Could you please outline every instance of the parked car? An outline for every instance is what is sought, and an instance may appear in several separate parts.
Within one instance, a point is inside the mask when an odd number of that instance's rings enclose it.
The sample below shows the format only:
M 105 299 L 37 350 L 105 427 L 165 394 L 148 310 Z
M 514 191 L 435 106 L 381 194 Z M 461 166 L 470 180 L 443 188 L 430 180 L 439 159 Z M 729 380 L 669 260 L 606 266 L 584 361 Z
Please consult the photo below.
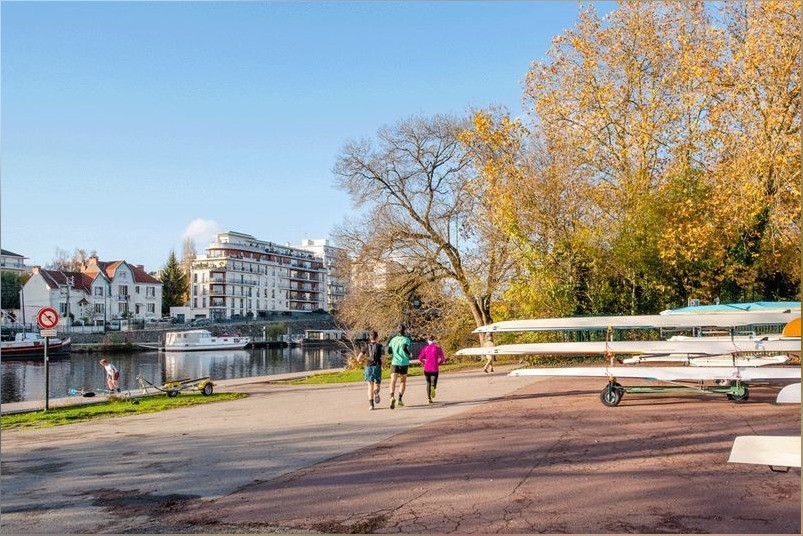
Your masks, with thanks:
M 120 320 L 112 320 L 106 323 L 106 329 L 112 331 L 119 331 L 121 328 L 121 324 Z
M 197 318 L 199 319 L 195 319 L 191 322 L 191 326 L 197 327 L 204 326 L 210 326 L 214 323 L 209 319 L 205 318 Z

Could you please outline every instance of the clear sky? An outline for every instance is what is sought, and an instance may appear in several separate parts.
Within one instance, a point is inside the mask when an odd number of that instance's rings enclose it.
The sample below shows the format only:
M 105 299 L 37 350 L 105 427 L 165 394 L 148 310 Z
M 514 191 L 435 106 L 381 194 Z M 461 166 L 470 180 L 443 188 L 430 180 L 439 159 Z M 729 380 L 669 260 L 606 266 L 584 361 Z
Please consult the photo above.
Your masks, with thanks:
M 574 25 L 579 8 L 576 2 L 377 2 L 295 3 L 200 2 L 4 2 L 0 3 L 2 77 L 0 119 L 0 238 L 3 248 L 28 257 L 27 265 L 50 263 L 58 248 L 96 250 L 102 260 L 124 259 L 154 271 L 164 265 L 171 248 L 180 255 L 184 235 L 194 236 L 200 254 L 216 230 L 234 230 L 279 243 L 298 243 L 305 238 L 326 238 L 351 210 L 348 197 L 335 188 L 331 170 L 340 149 L 347 140 L 372 136 L 380 127 L 414 115 L 465 114 L 470 108 L 501 104 L 517 115 L 521 112 L 522 81 L 532 61 L 543 59 L 553 37 Z M 602 13 L 615 6 L 597 5 Z

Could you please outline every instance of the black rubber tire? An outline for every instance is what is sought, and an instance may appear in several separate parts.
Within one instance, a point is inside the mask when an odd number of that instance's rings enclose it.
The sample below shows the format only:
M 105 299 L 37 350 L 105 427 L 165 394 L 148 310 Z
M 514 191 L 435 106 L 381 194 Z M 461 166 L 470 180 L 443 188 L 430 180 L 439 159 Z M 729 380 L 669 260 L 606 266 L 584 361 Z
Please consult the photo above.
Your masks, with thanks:
M 176 397 L 179 393 L 180 392 L 173 390 L 171 390 L 167 392 L 168 397 L 172 397 L 170 398 Z
M 745 386 L 744 392 L 745 393 L 741 396 L 729 394 L 727 395 L 729 399 L 733 401 L 738 403 L 747 401 L 749 398 L 749 392 L 747 388 Z
M 209 396 L 213 394 L 213 388 L 212 384 L 206 384 L 203 388 L 201 393 L 205 396 Z
M 600 395 L 600 398 L 603 404 L 608 407 L 612 407 L 616 406 L 620 403 L 622 396 L 622 391 L 616 387 L 609 384 L 609 385 L 604 388 Z

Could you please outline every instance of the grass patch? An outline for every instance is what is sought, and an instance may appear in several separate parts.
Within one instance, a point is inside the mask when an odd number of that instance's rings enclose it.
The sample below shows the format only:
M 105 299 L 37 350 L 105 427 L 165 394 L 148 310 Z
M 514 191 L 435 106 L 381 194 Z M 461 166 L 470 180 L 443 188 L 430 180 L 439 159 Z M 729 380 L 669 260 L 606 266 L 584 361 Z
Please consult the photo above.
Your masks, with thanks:
M 296 385 L 347 383 L 364 381 L 364 373 L 362 368 L 353 370 L 315 374 L 305 378 L 278 381 L 277 383 Z M 529 356 L 522 365 L 529 367 L 562 367 L 588 365 L 604 365 L 608 362 L 600 356 L 588 357 L 544 356 Z M 480 360 L 468 358 L 461 360 L 451 360 L 440 367 L 440 372 L 445 373 L 463 370 L 483 368 L 485 362 L 484 358 Z M 494 365 L 520 365 L 520 356 L 497 356 Z M 408 377 L 423 376 L 423 369 L 419 366 L 411 366 L 408 371 Z M 382 373 L 383 380 L 390 379 L 390 368 L 383 368 Z
M 68 407 L 53 408 L 49 410 L 6 415 L 0 416 L 0 427 L 4 430 L 24 428 L 28 429 L 43 428 L 96 419 L 136 414 L 152 413 L 174 408 L 244 398 L 247 394 L 235 393 L 222 393 L 204 396 L 199 393 L 182 394 L 174 398 L 160 395 L 132 399 L 122 398 L 114 398 L 106 402 Z

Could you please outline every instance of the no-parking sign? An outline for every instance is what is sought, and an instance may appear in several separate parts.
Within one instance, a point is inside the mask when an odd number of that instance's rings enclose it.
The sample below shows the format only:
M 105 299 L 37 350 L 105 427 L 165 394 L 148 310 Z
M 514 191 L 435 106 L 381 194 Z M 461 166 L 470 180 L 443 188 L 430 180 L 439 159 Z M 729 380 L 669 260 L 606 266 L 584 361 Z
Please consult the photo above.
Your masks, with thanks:
M 58 312 L 54 309 L 50 307 L 46 307 L 41 309 L 37 315 L 37 321 L 40 327 L 44 329 L 51 329 L 55 327 L 58 323 L 59 317 Z

